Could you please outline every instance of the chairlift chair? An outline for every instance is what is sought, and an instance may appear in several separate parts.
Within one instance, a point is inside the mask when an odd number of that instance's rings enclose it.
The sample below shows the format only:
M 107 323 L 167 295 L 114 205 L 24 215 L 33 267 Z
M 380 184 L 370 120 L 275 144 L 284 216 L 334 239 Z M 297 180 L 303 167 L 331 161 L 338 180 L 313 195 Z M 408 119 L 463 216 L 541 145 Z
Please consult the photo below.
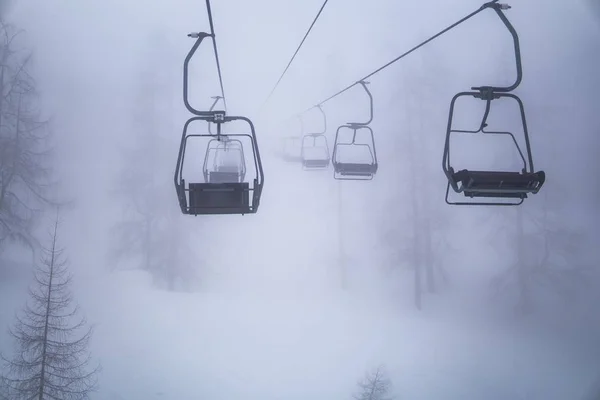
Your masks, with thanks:
M 369 97 L 370 113 L 369 121 L 362 123 L 352 122 L 341 126 L 337 129 L 335 139 L 332 159 L 334 168 L 334 178 L 340 180 L 372 180 L 377 171 L 378 164 L 373 131 L 368 125 L 373 121 L 373 98 L 367 87 L 368 82 L 362 81 L 357 82 L 363 87 Z M 340 151 L 344 152 L 360 150 L 363 153 L 360 161 L 353 160 L 349 160 L 344 155 L 340 155 Z M 342 142 L 340 132 L 345 131 L 352 131 L 352 140 L 349 142 Z M 357 138 L 360 133 L 366 134 L 368 138 L 368 143 L 357 143 Z
M 322 170 L 327 168 L 330 163 L 330 154 L 326 136 L 322 134 L 308 134 L 303 137 L 302 146 L 302 163 L 303 169 L 308 171 L 315 170 Z
M 330 153 L 326 136 L 327 124 L 326 116 L 321 106 L 316 106 L 322 114 L 324 123 L 323 130 L 315 133 L 305 134 L 302 139 L 301 156 L 303 169 L 308 171 L 315 170 L 322 170 L 327 168 L 330 163 Z
M 188 70 L 189 62 L 204 38 L 210 37 L 214 40 L 214 35 L 202 32 L 188 35 L 196 40 L 184 61 L 184 72 L 183 93 L 185 107 L 195 116 L 188 119 L 184 126 L 175 170 L 174 179 L 177 196 L 182 213 L 190 215 L 232 214 L 247 214 L 256 213 L 259 207 L 264 181 L 264 175 L 254 126 L 251 120 L 242 116 L 227 116 L 225 111 L 213 110 L 218 98 L 209 111 L 200 111 L 191 106 L 188 100 Z M 210 138 L 206 149 L 203 170 L 205 182 L 186 182 L 183 174 L 187 145 L 191 138 Z M 255 174 L 250 182 L 246 182 L 246 170 L 244 146 L 236 137 L 249 139 Z M 222 126 L 235 121 L 243 122 L 247 125 L 249 133 L 222 133 Z M 209 123 L 209 133 L 189 133 L 190 125 L 198 121 L 205 121 Z M 210 124 L 216 124 L 216 133 L 210 132 Z
M 517 77 L 515 83 L 507 87 L 494 87 L 490 86 L 472 87 L 470 92 L 460 92 L 453 97 L 451 102 L 448 121 L 442 166 L 448 181 L 446 193 L 446 203 L 453 205 L 484 205 L 513 206 L 522 204 L 529 194 L 538 193 L 545 181 L 545 171 L 535 172 L 523 102 L 518 96 L 510 92 L 520 84 L 522 77 L 522 68 L 518 36 L 514 28 L 503 13 L 502 9 L 509 9 L 510 6 L 493 2 L 487 3 L 483 6 L 493 8 L 511 34 L 513 39 L 517 71 Z M 486 171 L 462 169 L 457 171 L 451 164 L 450 157 L 450 139 L 453 133 L 471 134 L 509 135 L 516 147 L 523 164 L 521 171 Z M 492 101 L 503 98 L 513 99 L 518 103 L 525 140 L 525 155 L 512 132 L 486 130 L 488 117 L 491 107 Z M 486 102 L 486 108 L 479 129 L 475 130 L 460 130 L 453 127 L 453 119 L 456 100 L 466 96 L 477 98 Z M 457 193 L 463 193 L 469 201 L 454 202 L 449 200 L 449 191 L 450 187 Z
M 259 206 L 263 180 L 263 174 L 254 127 L 250 120 L 244 117 L 222 116 L 216 119 L 222 118 L 222 122 L 217 122 L 217 139 L 210 140 L 206 150 L 203 168 L 204 182 L 186 182 L 183 176 L 183 166 L 185 162 L 186 150 L 189 140 L 193 138 L 215 138 L 210 134 L 192 134 L 188 132 L 190 124 L 195 121 L 211 121 L 204 116 L 197 116 L 190 119 L 185 123 L 175 175 L 175 184 L 181 209 L 184 214 L 198 215 L 211 214 L 246 214 L 255 213 Z M 226 135 L 234 144 L 223 145 L 220 125 L 237 120 L 244 121 L 249 127 L 250 133 L 230 133 Z M 256 173 L 251 182 L 246 181 L 245 151 L 240 140 L 230 139 L 233 137 L 246 137 L 252 144 L 252 156 Z

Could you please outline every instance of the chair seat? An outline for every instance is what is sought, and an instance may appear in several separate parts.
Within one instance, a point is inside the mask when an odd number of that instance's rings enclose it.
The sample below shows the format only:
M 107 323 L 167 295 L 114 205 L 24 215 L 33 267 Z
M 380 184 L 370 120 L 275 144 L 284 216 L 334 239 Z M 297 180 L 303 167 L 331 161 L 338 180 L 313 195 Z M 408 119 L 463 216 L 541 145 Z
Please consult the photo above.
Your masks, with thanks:
M 377 171 L 377 164 L 353 163 L 345 163 L 336 162 L 334 165 L 335 172 L 341 175 L 346 176 L 367 176 L 374 175 Z
M 241 214 L 250 213 L 250 205 L 249 198 L 250 194 L 249 183 L 245 182 L 211 183 L 189 183 L 189 205 L 190 213 L 195 215 L 204 214 Z
M 470 171 L 465 169 L 452 174 L 452 178 L 455 184 L 461 183 L 460 190 L 468 197 L 492 197 L 515 198 L 526 198 L 528 193 L 537 193 L 542 186 L 545 180 L 545 173 L 541 171 L 533 173 L 508 172 L 504 171 Z

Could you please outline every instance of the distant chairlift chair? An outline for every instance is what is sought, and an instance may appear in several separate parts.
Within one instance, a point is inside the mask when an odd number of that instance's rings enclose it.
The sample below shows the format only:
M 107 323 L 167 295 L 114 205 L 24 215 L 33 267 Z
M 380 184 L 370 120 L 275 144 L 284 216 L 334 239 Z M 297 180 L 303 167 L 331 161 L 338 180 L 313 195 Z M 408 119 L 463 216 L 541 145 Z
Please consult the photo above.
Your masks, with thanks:
M 326 116 L 321 106 L 319 105 L 315 107 L 318 108 L 323 117 L 324 125 L 323 130 L 315 133 L 305 134 L 302 139 L 302 146 L 301 151 L 302 165 L 304 170 L 322 170 L 327 168 L 330 163 L 330 153 L 326 136 L 327 124 Z
M 336 132 L 333 153 L 334 178 L 340 180 L 372 180 L 378 169 L 378 164 L 374 137 L 372 129 L 368 125 L 373 121 L 373 98 L 367 87 L 368 82 L 360 81 L 359 83 L 366 92 L 369 97 L 370 111 L 370 116 L 368 121 L 363 123 L 357 123 L 353 122 L 339 127 Z M 340 134 L 343 130 L 352 130 L 352 140 L 349 142 L 342 142 Z M 368 143 L 357 143 L 357 134 L 362 131 L 368 135 Z M 358 162 L 355 156 L 348 156 L 342 153 L 349 153 L 352 151 L 361 155 Z

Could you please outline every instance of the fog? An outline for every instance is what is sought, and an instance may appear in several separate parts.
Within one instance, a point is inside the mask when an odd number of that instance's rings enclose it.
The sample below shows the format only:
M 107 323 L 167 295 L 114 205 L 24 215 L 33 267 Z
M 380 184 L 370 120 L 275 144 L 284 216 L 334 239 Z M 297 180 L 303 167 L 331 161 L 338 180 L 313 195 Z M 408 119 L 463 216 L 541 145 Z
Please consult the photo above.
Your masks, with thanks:
M 385 364 L 395 399 L 588 399 L 600 378 L 599 252 L 600 190 L 597 177 L 600 125 L 597 96 L 600 83 L 600 16 L 593 1 L 514 1 L 505 13 L 519 34 L 524 78 L 516 91 L 525 106 L 535 168 L 546 172 L 545 186 L 518 207 L 460 207 L 445 204 L 446 178 L 441 168 L 449 105 L 454 94 L 481 85 L 511 85 L 516 74 L 511 36 L 493 10 L 486 10 L 367 80 L 374 106 L 372 124 L 380 168 L 372 181 L 336 181 L 331 170 L 307 171 L 280 158 L 284 138 L 322 130 L 322 117 L 316 108 L 297 116 L 481 6 L 482 1 L 330 1 L 273 96 L 268 96 L 323 1 L 213 1 L 212 9 L 228 114 L 249 117 L 255 126 L 266 181 L 257 214 L 182 216 L 172 180 L 184 123 L 192 116 L 182 102 L 182 65 L 194 41 L 187 34 L 210 29 L 204 1 L 25 1 L 1 3 L 2 19 L 26 31 L 19 43 L 33 52 L 33 71 L 45 115 L 52 116 L 56 194 L 69 202 L 62 212 L 59 237 L 74 275 L 74 296 L 95 330 L 90 351 L 103 367 L 93 399 L 350 399 L 366 371 Z M 10 354 L 14 341 L 5 331 L 26 300 L 33 256 L 28 248 L 17 243 L 2 249 L 0 268 L 18 270 L 17 277 L 0 278 L 0 353 Z M 452 143 L 453 158 L 466 167 L 514 167 L 515 153 L 509 142 L 478 137 Z M 220 90 L 212 47 L 207 39 L 190 64 L 190 100 L 197 109 L 207 109 Z M 330 151 L 339 125 L 368 119 L 368 98 L 359 85 L 323 104 Z M 138 247 L 137 237 L 123 240 L 115 226 L 130 219 L 138 205 L 157 207 L 167 215 L 148 230 L 158 232 L 150 252 Z M 490 113 L 489 126 L 512 131 L 524 144 L 517 106 L 502 103 Z M 476 130 L 485 107 L 471 98 L 457 103 L 455 123 Z M 206 142 L 189 146 L 185 170 L 201 174 Z M 36 226 L 40 241 L 45 242 L 55 214 L 51 209 Z M 541 270 L 525 277 L 529 301 L 523 298 L 522 263 Z M 548 252 L 558 271 L 544 275 Z M 248 180 L 257 173 L 248 162 Z

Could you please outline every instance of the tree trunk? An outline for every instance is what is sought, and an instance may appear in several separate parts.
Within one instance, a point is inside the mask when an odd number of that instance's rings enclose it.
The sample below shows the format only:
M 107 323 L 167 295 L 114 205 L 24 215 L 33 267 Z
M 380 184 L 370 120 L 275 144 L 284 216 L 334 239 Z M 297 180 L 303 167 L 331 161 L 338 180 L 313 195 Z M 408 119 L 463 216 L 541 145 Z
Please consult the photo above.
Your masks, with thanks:
M 343 200 L 342 187 L 342 183 L 338 181 L 338 213 L 337 217 L 338 221 L 338 259 L 340 275 L 340 284 L 343 291 L 347 288 L 347 279 L 346 270 L 344 249 L 343 222 L 343 215 L 342 204 Z
M 43 340 L 40 380 L 39 395 L 39 400 L 43 400 L 44 389 L 45 385 L 45 372 L 47 351 L 48 335 L 49 320 L 51 309 L 51 305 L 54 270 L 54 265 L 56 250 L 56 243 L 58 219 L 56 220 L 53 238 L 51 259 L 50 264 L 49 280 L 48 289 L 46 310 Z
M 3 113 L 4 107 L 3 109 L 4 103 L 4 79 L 5 69 L 4 64 L 5 66 L 8 51 L 4 51 L 4 52 L 0 66 L 0 138 L 2 133 L 2 126 L 4 114 Z M 3 206 L 6 189 L 7 185 L 3 176 L 1 177 L 3 178 L 0 183 L 1 187 L 0 188 L 0 210 L 2 210 Z

